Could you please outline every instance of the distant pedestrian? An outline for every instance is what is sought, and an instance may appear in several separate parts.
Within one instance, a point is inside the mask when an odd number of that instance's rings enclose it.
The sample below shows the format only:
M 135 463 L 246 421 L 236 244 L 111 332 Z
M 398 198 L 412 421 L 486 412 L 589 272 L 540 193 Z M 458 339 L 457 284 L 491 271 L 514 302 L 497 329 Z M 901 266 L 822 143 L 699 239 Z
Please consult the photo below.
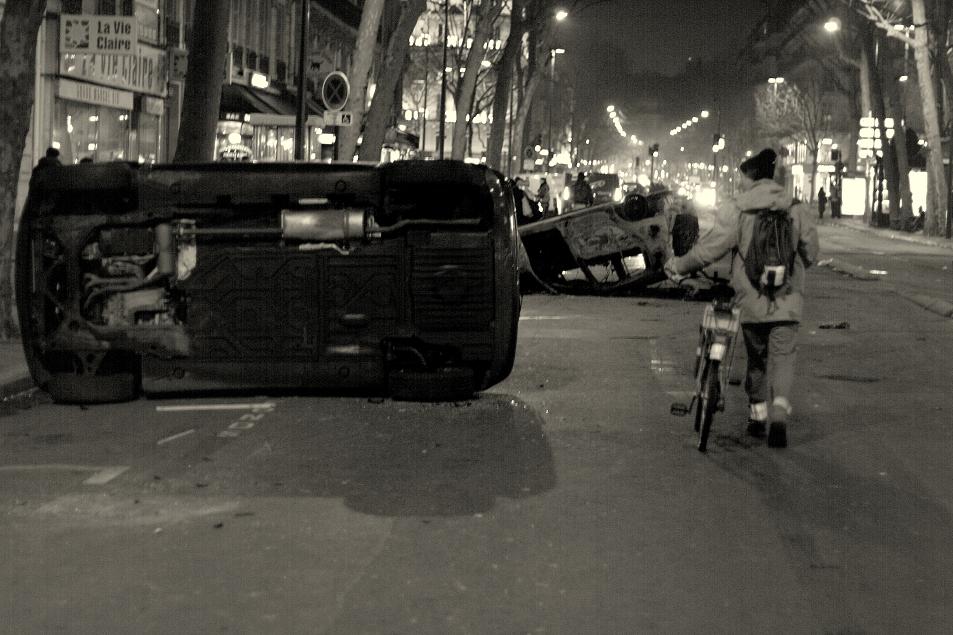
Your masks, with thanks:
M 818 251 L 818 240 L 813 218 L 805 205 L 793 203 L 782 185 L 774 181 L 776 154 L 769 148 L 740 164 L 741 193 L 717 211 L 715 226 L 700 238 L 685 255 L 669 259 L 664 266 L 667 276 L 677 279 L 712 264 L 728 253 L 732 254 L 731 284 L 735 292 L 734 302 L 741 312 L 742 329 L 748 355 L 746 388 L 749 398 L 748 435 L 764 436 L 769 420 L 768 446 L 784 448 L 787 444 L 787 423 L 790 416 L 796 353 L 796 337 L 803 310 L 805 269 L 815 262 Z M 763 266 L 755 279 L 748 269 L 760 262 Z M 772 254 L 787 265 L 769 266 Z M 774 227 L 778 232 L 763 231 L 765 227 Z
M 827 204 L 828 198 L 826 193 L 823 187 L 821 187 L 818 193 L 817 200 L 818 203 L 819 219 L 823 219 Z
M 32 186 L 36 178 L 43 172 L 52 167 L 59 167 L 61 166 L 59 150 L 53 147 L 49 147 L 46 151 L 44 157 L 41 157 L 32 171 L 30 181 L 30 185 Z
M 513 183 L 513 193 L 517 216 L 517 224 L 522 225 L 530 223 L 538 219 L 538 215 L 533 209 L 538 210 L 536 203 L 529 198 L 525 191 L 525 180 L 518 176 Z
M 840 218 L 842 209 L 842 200 L 840 190 L 839 188 L 833 188 L 830 198 L 831 214 L 831 218 Z
M 594 204 L 594 194 L 592 188 L 586 178 L 585 173 L 579 172 L 572 189 L 574 206 L 589 207 Z
M 540 184 L 537 193 L 537 201 L 541 209 L 543 219 L 549 217 L 549 211 L 551 203 L 551 199 L 550 188 L 545 178 L 541 178 Z

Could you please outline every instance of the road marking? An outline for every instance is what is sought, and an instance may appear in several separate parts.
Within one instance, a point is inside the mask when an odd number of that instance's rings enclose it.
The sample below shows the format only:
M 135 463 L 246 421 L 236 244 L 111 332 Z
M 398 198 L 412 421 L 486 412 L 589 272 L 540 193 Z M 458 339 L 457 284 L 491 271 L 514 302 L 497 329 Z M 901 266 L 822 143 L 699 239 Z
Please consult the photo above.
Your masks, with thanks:
M 130 466 L 92 466 L 61 464 L 35 464 L 33 465 L 6 465 L 0 466 L 0 472 L 58 471 L 79 472 L 95 472 L 87 479 L 82 483 L 92 485 L 104 485 L 128 470 Z
M 162 445 L 183 437 L 187 436 L 195 432 L 195 429 L 193 428 L 170 436 L 159 440 L 156 444 L 158 445 Z
M 238 403 L 224 404 L 202 404 L 184 405 L 156 406 L 156 412 L 191 412 L 214 411 L 231 411 L 240 410 L 263 411 L 272 411 L 275 407 L 275 402 L 263 402 L 261 403 L 252 403 L 242 404 Z
M 555 315 L 551 316 L 543 315 L 538 316 L 520 316 L 520 320 L 535 321 L 558 320 L 575 319 L 580 316 L 570 315 L 563 316 Z
M 84 481 L 84 484 L 93 485 L 102 485 L 107 483 L 120 475 L 130 468 L 127 466 L 117 466 L 103 469 Z

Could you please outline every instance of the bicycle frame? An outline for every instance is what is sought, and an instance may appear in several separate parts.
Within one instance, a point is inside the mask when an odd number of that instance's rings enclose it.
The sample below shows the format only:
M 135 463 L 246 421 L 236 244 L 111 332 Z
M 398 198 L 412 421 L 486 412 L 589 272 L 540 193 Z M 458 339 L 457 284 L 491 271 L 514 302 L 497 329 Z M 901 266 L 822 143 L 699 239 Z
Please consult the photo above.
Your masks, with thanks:
M 702 389 L 704 361 L 709 360 L 721 362 L 718 375 L 720 394 L 724 394 L 725 386 L 731 370 L 738 333 L 740 329 L 740 310 L 732 306 L 730 301 L 717 298 L 705 307 L 700 327 L 699 342 L 696 349 L 695 390 L 688 411 L 692 410 L 700 396 Z M 724 409 L 723 398 L 718 405 L 719 412 Z

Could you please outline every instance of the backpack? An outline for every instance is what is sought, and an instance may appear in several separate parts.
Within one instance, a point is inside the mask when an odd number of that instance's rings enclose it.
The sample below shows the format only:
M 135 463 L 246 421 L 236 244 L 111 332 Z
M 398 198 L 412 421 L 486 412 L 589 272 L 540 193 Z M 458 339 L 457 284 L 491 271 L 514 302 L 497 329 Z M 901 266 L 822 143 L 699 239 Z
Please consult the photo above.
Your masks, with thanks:
M 794 234 L 793 220 L 788 210 L 759 209 L 756 213 L 752 236 L 747 255 L 743 257 L 746 275 L 760 295 L 765 295 L 772 299 L 788 294 L 791 290 L 790 280 L 794 269 L 797 242 L 797 238 Z

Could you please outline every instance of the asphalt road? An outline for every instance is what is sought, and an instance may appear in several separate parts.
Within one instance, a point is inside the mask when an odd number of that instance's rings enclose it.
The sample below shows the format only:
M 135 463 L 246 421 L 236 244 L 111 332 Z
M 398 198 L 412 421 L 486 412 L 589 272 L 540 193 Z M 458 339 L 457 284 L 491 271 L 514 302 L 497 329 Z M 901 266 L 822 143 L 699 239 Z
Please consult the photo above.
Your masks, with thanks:
M 866 267 L 872 257 L 889 273 L 874 281 L 858 280 L 821 267 L 811 273 L 808 312 L 800 334 L 800 379 L 788 450 L 772 450 L 742 434 L 747 406 L 741 387 L 732 387 L 706 455 L 695 451 L 690 419 L 670 417 L 669 404 L 688 390 L 700 304 L 660 293 L 639 298 L 579 298 L 536 295 L 525 298 L 516 370 L 508 380 L 472 402 L 439 405 L 306 397 L 152 400 L 84 409 L 44 404 L 0 418 L 0 631 L 12 633 L 85 632 L 202 633 L 604 633 L 673 632 L 948 633 L 953 627 L 953 415 L 953 321 L 930 314 L 890 291 L 892 284 L 936 275 L 938 290 L 950 282 L 949 252 L 882 248 L 858 232 L 824 227 L 825 252 Z M 847 329 L 819 328 L 846 321 Z

